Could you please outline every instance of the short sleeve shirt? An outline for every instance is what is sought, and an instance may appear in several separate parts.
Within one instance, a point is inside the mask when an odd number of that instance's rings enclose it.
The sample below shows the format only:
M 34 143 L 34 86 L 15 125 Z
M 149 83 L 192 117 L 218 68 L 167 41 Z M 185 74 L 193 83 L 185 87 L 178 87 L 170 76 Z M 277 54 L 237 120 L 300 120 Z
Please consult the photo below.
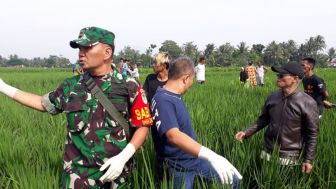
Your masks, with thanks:
M 182 150 L 174 145 L 175 144 L 170 143 L 166 136 L 166 132 L 173 128 L 178 128 L 179 130 L 195 140 L 197 140 L 196 135 L 192 127 L 192 124 L 189 113 L 184 103 L 181 98 L 181 96 L 170 92 L 162 88 L 158 88 L 156 93 L 152 100 L 151 107 L 151 111 L 155 125 L 159 135 L 158 141 L 153 141 L 161 146 L 157 152 L 158 155 L 185 168 L 197 164 L 198 159 Z
M 323 94 L 326 90 L 326 86 L 323 80 L 324 79 L 322 79 L 315 75 L 310 76 L 312 77 L 304 77 L 302 81 L 303 83 L 304 88 L 304 92 L 311 96 L 317 103 L 320 109 L 320 114 L 323 107 Z
M 146 78 L 145 82 L 144 83 L 143 88 L 146 92 L 147 94 L 147 98 L 150 103 L 154 95 L 155 94 L 158 87 L 161 87 L 165 85 L 167 81 L 162 82 L 157 79 L 157 74 L 149 74 Z
M 62 112 L 66 112 L 67 124 L 67 136 L 64 155 L 64 169 L 70 171 L 75 167 L 95 167 L 99 168 L 107 159 L 114 156 L 120 152 L 127 144 L 126 138 L 124 130 L 118 123 L 114 121 L 103 107 L 91 93 L 85 87 L 82 74 L 65 80 L 57 89 L 44 96 L 42 102 L 47 111 L 54 115 Z M 120 113 L 129 121 L 129 111 L 132 106 L 137 95 L 137 83 L 131 79 L 124 80 L 120 73 L 114 72 L 113 73 L 93 78 L 96 83 Z
M 126 76 L 128 72 L 128 68 L 129 68 L 127 63 L 124 63 L 123 66 L 122 73 L 121 71 L 122 75 Z
M 259 77 L 263 77 L 264 75 L 264 73 L 265 71 L 263 66 L 258 67 L 260 66 L 257 66 L 256 69 L 257 72 Z
M 205 65 L 203 64 L 199 64 L 195 67 L 196 75 L 196 80 L 199 81 L 205 81 Z

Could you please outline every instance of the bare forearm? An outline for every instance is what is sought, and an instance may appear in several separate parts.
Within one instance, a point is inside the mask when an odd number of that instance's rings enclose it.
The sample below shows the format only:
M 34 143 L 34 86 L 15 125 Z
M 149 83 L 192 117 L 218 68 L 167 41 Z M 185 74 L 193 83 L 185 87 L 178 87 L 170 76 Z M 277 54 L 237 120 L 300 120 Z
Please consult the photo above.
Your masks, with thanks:
M 174 129 L 176 131 L 171 132 L 169 131 L 174 130 L 172 129 L 168 131 L 166 135 L 169 141 L 175 145 L 179 148 L 188 153 L 196 157 L 198 157 L 199 151 L 200 153 L 201 146 L 199 143 L 184 133 L 179 131 L 178 129 Z
M 135 132 L 130 142 L 130 143 L 134 145 L 135 149 L 139 149 L 144 142 L 148 134 L 148 132 L 149 128 L 147 127 L 139 127 Z
M 46 111 L 42 104 L 42 96 L 37 95 L 30 93 L 19 90 L 18 90 L 13 97 L 14 100 L 19 103 L 30 108 L 43 112 Z
M 323 99 L 324 101 L 328 101 L 328 99 L 329 95 L 327 90 L 325 91 L 324 91 L 323 95 Z

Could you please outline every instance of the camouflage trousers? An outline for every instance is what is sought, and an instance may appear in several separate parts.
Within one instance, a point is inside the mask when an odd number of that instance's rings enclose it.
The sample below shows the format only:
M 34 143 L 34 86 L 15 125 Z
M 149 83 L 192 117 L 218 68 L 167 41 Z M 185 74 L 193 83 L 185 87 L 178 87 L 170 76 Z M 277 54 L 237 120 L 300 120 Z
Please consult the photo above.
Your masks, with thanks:
M 103 183 L 98 179 L 105 173 L 100 171 L 99 172 L 99 168 L 95 168 L 77 167 L 79 168 L 74 168 L 70 170 L 64 170 L 63 173 L 61 182 L 60 187 L 62 189 L 124 189 L 129 188 L 130 184 L 129 183 L 129 176 L 123 175 L 123 174 L 117 178 L 117 179 L 112 182 L 107 182 Z

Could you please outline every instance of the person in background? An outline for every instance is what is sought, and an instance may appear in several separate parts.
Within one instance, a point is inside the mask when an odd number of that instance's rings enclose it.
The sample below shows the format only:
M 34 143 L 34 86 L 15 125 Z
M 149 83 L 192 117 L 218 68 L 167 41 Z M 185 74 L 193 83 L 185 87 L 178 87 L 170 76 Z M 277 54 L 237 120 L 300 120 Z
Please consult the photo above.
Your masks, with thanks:
M 182 99 L 182 97 L 192 85 L 195 75 L 194 63 L 188 57 L 182 57 L 173 61 L 170 66 L 169 70 L 167 83 L 162 87 L 158 88 L 151 102 L 151 112 L 155 125 L 154 129 L 157 129 L 158 135 L 153 142 L 158 145 L 156 156 L 163 159 L 168 167 L 169 175 L 173 177 L 174 188 L 179 189 L 185 187 L 185 189 L 192 189 L 195 177 L 199 177 L 203 179 L 207 182 L 219 181 L 223 184 L 232 184 L 233 189 L 238 187 L 238 180 L 242 177 L 235 167 L 225 158 L 197 142 L 197 138 L 192 126 L 192 122 L 188 111 Z
M 241 67 L 240 74 L 240 82 L 242 86 L 245 86 L 246 81 L 248 78 L 248 76 L 246 72 L 244 67 Z
M 128 75 L 129 65 L 130 60 L 128 59 L 124 59 L 124 61 L 122 69 L 120 73 L 121 73 L 124 78 L 127 78 Z
M 259 61 L 257 68 L 256 67 L 257 77 L 257 84 L 260 86 L 264 86 L 264 75 L 267 73 L 268 69 L 260 62 Z
M 153 65 L 152 65 L 154 73 L 148 75 L 146 78 L 144 83 L 143 88 L 146 93 L 147 98 L 150 103 L 158 87 L 161 87 L 166 84 L 166 83 L 168 79 L 168 73 L 169 65 L 171 61 L 171 59 L 170 55 L 166 52 L 160 52 L 154 56 Z M 155 174 L 155 181 L 158 182 L 162 181 L 164 176 L 163 159 L 157 156 L 156 155 Z M 152 126 L 150 132 L 151 130 L 151 134 L 153 141 L 158 141 L 159 134 L 158 133 L 157 129 Z M 154 143 L 154 148 L 156 154 L 159 150 L 160 146 L 158 143 Z
M 302 66 L 305 76 L 302 81 L 305 93 L 306 93 L 314 99 L 318 105 L 320 118 L 322 117 L 322 115 L 324 108 L 328 108 L 328 109 L 336 107 L 332 103 L 328 101 L 329 94 L 328 93 L 324 80 L 315 74 L 314 75 L 314 70 L 316 62 L 315 59 L 308 57 L 302 59 Z
M 72 65 L 73 70 L 72 71 L 74 75 L 79 75 L 83 73 L 83 70 L 79 64 L 79 62 L 76 62 L 76 63 Z
M 256 133 L 266 127 L 267 128 L 264 135 L 264 147 L 261 153 L 261 158 L 269 161 L 272 153 L 278 155 L 278 163 L 285 166 L 293 166 L 300 165 L 300 157 L 302 154 L 303 160 L 301 164 L 301 170 L 305 173 L 310 173 L 313 168 L 313 163 L 317 142 L 319 127 L 319 121 L 317 103 L 308 95 L 299 89 L 299 84 L 304 75 L 299 63 L 293 62 L 284 64 L 280 67 L 272 67 L 273 71 L 278 73 L 277 78 L 277 86 L 281 89 L 270 94 L 265 103 L 261 114 L 258 118 L 257 121 L 244 131 L 239 131 L 235 136 L 236 139 L 241 142 L 244 140 L 249 138 Z
M 205 82 L 205 65 L 206 61 L 204 57 L 203 57 L 199 58 L 199 60 L 197 66 L 195 67 L 196 75 L 196 79 L 197 83 L 202 84 L 206 83 Z
M 246 72 L 247 70 L 248 77 L 250 81 L 250 86 L 253 87 L 257 85 L 256 74 L 257 74 L 256 69 L 256 67 L 252 64 L 254 63 L 249 63 L 249 66 L 246 67 Z
M 162 87 L 167 82 L 168 78 L 168 72 L 169 66 L 171 59 L 170 55 L 166 52 L 159 52 L 158 54 L 154 55 L 153 62 L 152 66 L 154 73 L 148 75 L 145 80 L 143 87 L 146 93 L 148 101 L 151 102 L 152 99 L 156 91 L 159 86 Z
M 119 73 L 122 73 L 123 69 L 123 67 L 125 60 L 124 58 L 120 58 L 119 67 Z
M 139 76 L 139 71 L 137 67 L 137 64 L 133 62 L 131 62 L 130 65 L 130 69 L 128 69 L 129 74 L 130 72 L 130 77 L 135 79 L 138 83 L 140 83 Z

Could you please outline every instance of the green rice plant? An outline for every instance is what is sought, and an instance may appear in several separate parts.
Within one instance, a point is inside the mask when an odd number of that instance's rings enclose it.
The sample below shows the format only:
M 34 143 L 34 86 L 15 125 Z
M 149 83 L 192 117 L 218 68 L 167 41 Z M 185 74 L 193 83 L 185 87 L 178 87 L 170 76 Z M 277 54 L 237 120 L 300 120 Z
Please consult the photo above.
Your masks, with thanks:
M 254 182 L 258 188 L 336 188 L 336 110 L 325 110 L 321 123 L 313 172 L 308 175 L 301 173 L 300 166 L 287 168 L 282 167 L 276 163 L 276 159 L 274 155 L 269 163 L 259 159 L 263 143 L 263 130 L 242 143 L 238 142 L 233 138 L 236 132 L 246 128 L 256 120 L 268 94 L 277 89 L 275 85 L 275 75 L 271 71 L 265 75 L 266 86 L 246 89 L 239 84 L 239 68 L 213 68 L 206 71 L 206 84 L 200 85 L 195 83 L 183 98 L 190 112 L 194 128 L 199 142 L 227 158 L 241 173 L 244 177 L 240 184 L 240 188 L 250 188 Z M 21 189 L 58 188 L 62 171 L 62 163 L 64 142 L 66 134 L 66 122 L 64 114 L 53 116 L 35 111 L 21 106 L 3 95 L 0 96 L 0 188 Z M 67 77 L 72 77 L 71 69 L 11 68 L 0 68 L 0 77 L 10 84 L 23 90 L 41 95 L 45 94 L 54 89 Z M 133 171 L 131 181 L 131 188 L 139 189 L 146 188 L 160 188 L 165 189 L 172 188 L 172 179 L 168 178 L 160 183 L 155 183 L 155 156 L 152 138 L 149 136 L 142 149 L 137 152 L 135 158 L 138 167 Z M 316 73 L 326 81 L 330 96 L 330 101 L 336 102 L 336 74 L 335 69 L 317 69 Z M 197 180 L 194 188 L 223 188 L 218 182 L 209 185 L 202 180 Z M 146 75 L 152 72 L 149 68 L 140 71 L 143 82 Z

